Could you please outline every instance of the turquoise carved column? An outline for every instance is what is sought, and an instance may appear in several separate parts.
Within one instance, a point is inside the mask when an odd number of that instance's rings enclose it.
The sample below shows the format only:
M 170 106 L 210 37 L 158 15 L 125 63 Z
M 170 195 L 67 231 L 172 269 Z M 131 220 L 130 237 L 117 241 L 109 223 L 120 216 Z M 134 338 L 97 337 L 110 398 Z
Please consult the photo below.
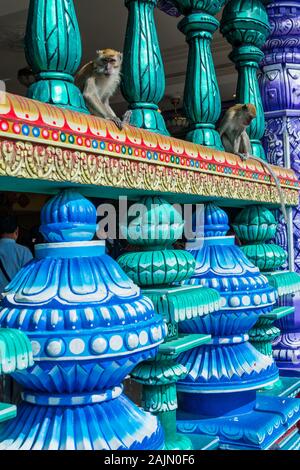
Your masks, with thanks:
M 291 271 L 281 270 L 287 259 L 287 253 L 282 246 L 270 242 L 274 237 L 278 223 L 273 214 L 267 207 L 254 205 L 243 209 L 238 215 L 232 225 L 236 234 L 243 245 L 241 249 L 247 257 L 266 277 L 270 285 L 276 289 L 278 297 L 276 307 L 272 311 L 259 315 L 258 321 L 249 331 L 250 342 L 262 353 L 272 358 L 273 352 L 276 359 L 276 346 L 274 351 L 272 351 L 274 345 L 279 342 L 278 338 L 281 332 L 278 327 L 282 321 L 286 321 L 287 317 L 294 314 L 295 309 L 292 303 L 292 299 L 294 295 L 300 292 L 300 274 Z M 293 397 L 299 393 L 300 387 L 300 382 L 299 378 L 289 377 L 281 377 L 275 383 L 260 391 L 263 393 L 284 397 L 288 396 Z
M 165 77 L 164 70 L 154 18 L 154 10 L 158 0 L 125 0 L 125 4 L 128 9 L 128 21 L 125 39 L 121 89 L 124 97 L 129 104 L 129 108 L 132 112 L 130 123 L 136 127 L 166 135 L 169 135 L 163 118 L 158 108 L 158 104 L 164 96 L 165 86 Z
M 215 129 L 215 124 L 220 115 L 221 109 L 221 100 L 211 50 L 211 42 L 213 34 L 219 26 L 219 21 L 213 17 L 221 8 L 225 4 L 226 0 L 217 0 L 212 2 L 207 0 L 175 0 L 174 2 L 178 9 L 186 16 L 179 23 L 178 27 L 180 31 L 186 35 L 186 39 L 189 46 L 189 51 L 184 98 L 184 107 L 185 113 L 190 122 L 190 128 L 188 133 L 186 139 L 192 142 L 222 150 L 224 150 L 218 133 Z
M 144 209 L 139 209 L 139 215 L 130 222 L 128 227 L 124 227 L 127 240 L 138 250 L 122 255 L 117 261 L 130 278 L 142 288 L 142 293 L 152 301 L 156 312 L 162 316 L 167 326 L 167 336 L 164 343 L 160 347 L 156 357 L 136 366 L 131 375 L 134 380 L 143 384 L 142 403 L 144 409 L 159 417 L 165 433 L 165 450 L 181 450 L 209 448 L 216 445 L 216 439 L 201 439 L 177 433 L 176 426 L 177 394 L 176 389 L 176 383 L 187 376 L 188 370 L 177 359 L 179 355 L 185 351 L 190 351 L 197 347 L 210 341 L 210 336 L 206 334 L 178 334 L 178 325 L 184 320 L 206 316 L 220 308 L 220 297 L 217 291 L 203 287 L 185 287 L 180 285 L 181 281 L 190 278 L 194 272 L 195 261 L 192 255 L 184 250 L 175 250 L 172 245 L 182 236 L 184 225 L 182 217 L 175 207 L 160 197 L 146 197 L 140 201 Z
M 36 76 L 37 81 L 28 88 L 28 97 L 40 101 L 77 111 L 88 113 L 81 93 L 74 83 L 74 75 L 80 65 L 82 53 L 81 39 L 74 6 L 73 0 L 31 0 L 29 9 L 25 42 L 26 59 Z
M 262 3 L 258 0 L 231 0 L 224 9 L 221 25 L 221 31 L 228 41 L 233 46 L 233 50 L 229 57 L 235 63 L 238 74 L 238 78 L 236 96 L 236 103 L 250 103 L 256 106 L 257 116 L 252 122 L 247 130 L 249 134 L 252 146 L 252 154 L 265 160 L 266 159 L 261 140 L 264 134 L 265 124 L 264 114 L 257 76 L 258 67 L 264 55 L 261 50 L 270 30 L 267 13 Z

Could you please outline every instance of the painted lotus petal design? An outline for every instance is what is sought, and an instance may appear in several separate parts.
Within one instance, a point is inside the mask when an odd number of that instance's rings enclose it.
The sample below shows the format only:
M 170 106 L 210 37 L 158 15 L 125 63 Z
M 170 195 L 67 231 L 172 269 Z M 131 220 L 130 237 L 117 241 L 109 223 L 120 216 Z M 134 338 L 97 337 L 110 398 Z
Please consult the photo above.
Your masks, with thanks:
M 24 388 L 23 399 L 18 416 L 11 426 L 0 427 L 1 448 L 55 449 L 117 449 L 161 448 L 163 444 L 162 430 L 156 418 L 139 409 L 122 394 L 122 382 L 139 362 L 153 358 L 166 333 L 161 316 L 156 314 L 152 303 L 105 252 L 105 244 L 101 241 L 90 241 L 96 228 L 96 208 L 73 189 L 67 190 L 50 200 L 43 210 L 42 231 L 48 243 L 36 246 L 36 258 L 22 269 L 5 291 L 0 310 L 0 325 L 6 328 L 16 327 L 26 333 L 31 342 L 34 364 L 26 371 L 16 371 L 13 376 Z M 33 440 L 32 425 L 36 433 Z M 120 411 L 124 403 L 126 410 Z

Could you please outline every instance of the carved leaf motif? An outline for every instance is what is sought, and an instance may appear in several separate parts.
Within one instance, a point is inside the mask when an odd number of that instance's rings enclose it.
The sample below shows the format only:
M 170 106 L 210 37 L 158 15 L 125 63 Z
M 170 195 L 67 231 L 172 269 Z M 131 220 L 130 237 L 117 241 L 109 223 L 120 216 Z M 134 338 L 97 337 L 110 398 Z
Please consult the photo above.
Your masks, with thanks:
M 279 71 L 273 71 L 271 72 L 267 72 L 266 75 L 269 81 L 273 81 L 274 80 L 278 77 L 279 73 Z
M 287 71 L 288 75 L 294 80 L 296 80 L 300 78 L 300 71 L 296 69 L 294 69 L 288 68 Z

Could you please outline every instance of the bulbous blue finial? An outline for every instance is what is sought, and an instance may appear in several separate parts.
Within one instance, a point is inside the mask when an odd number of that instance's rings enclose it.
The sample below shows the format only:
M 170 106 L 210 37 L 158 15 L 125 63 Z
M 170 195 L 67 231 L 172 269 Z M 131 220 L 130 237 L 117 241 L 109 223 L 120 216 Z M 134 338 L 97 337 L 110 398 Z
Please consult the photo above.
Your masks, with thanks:
M 228 217 L 225 211 L 213 203 L 210 203 L 205 206 L 204 219 L 204 233 L 205 237 L 225 236 L 229 228 L 228 221 Z
M 83 241 L 88 241 L 92 240 L 96 230 L 96 209 L 93 204 L 74 189 L 68 189 L 63 191 L 48 201 L 42 209 L 41 214 L 41 222 L 40 231 L 48 242 L 60 242 Z

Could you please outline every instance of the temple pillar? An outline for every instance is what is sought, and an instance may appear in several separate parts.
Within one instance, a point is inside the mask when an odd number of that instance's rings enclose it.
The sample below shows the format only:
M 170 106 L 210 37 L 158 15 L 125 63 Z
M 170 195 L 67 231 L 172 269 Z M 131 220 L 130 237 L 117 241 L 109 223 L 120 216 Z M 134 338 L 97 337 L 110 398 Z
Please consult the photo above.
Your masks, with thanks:
M 256 118 L 251 123 L 247 130 L 249 135 L 252 147 L 252 154 L 265 160 L 265 155 L 261 140 L 263 136 L 265 127 L 264 112 L 258 82 L 257 73 L 259 64 L 263 57 L 261 49 L 269 32 L 269 27 L 268 18 L 264 5 L 258 0 L 231 0 L 225 7 L 221 23 L 221 31 L 228 41 L 233 46 L 233 50 L 229 57 L 235 63 L 238 74 L 238 78 L 236 96 L 236 103 L 250 103 L 255 105 L 257 113 Z
M 25 41 L 25 51 L 27 62 L 35 74 L 37 81 L 29 87 L 27 95 L 30 98 L 80 112 L 88 113 L 82 94 L 74 82 L 74 76 L 81 62 L 82 50 L 81 39 L 74 6 L 73 0 L 31 0 L 29 9 Z
M 158 104 L 164 96 L 165 88 L 165 79 L 164 68 L 159 45 L 154 16 L 154 9 L 157 4 L 157 0 L 126 0 L 125 4 L 128 9 L 128 21 L 125 39 L 121 89 L 124 97 L 129 104 L 129 108 L 132 112 L 130 123 L 136 127 L 159 133 L 165 135 L 169 135 L 163 117 L 158 108 Z
M 49 200 L 42 209 L 40 231 L 47 242 L 35 246 L 35 258 L 20 271 L 5 290 L 0 305 L 0 327 L 21 330 L 29 337 L 33 352 L 33 362 L 27 370 L 16 370 L 12 375 L 23 387 L 22 401 L 18 408 L 18 413 L 12 422 L 0 423 L 0 450 L 148 450 L 164 448 L 164 436 L 162 428 L 157 419 L 136 406 L 124 395 L 122 382 L 139 362 L 155 356 L 165 336 L 162 318 L 155 313 L 153 304 L 124 273 L 115 261 L 106 254 L 105 242 L 101 240 L 92 241 L 96 230 L 97 211 L 91 202 L 72 189 L 68 189 Z
M 292 168 L 299 176 L 300 172 L 299 154 L 300 150 L 299 138 L 300 130 L 300 7 L 298 2 L 290 0 L 274 0 L 266 7 L 271 27 L 271 33 L 263 48 L 265 55 L 261 65 L 260 85 L 265 113 L 266 127 L 263 143 L 268 161 L 273 164 Z M 294 296 L 287 296 L 281 299 L 283 305 L 291 305 L 295 307 L 294 314 L 282 319 L 278 324 L 281 334 L 273 349 L 275 358 L 282 374 L 294 376 L 300 374 L 300 298 L 299 293 Z M 300 205 L 296 208 L 288 208 L 288 222 L 286 226 L 282 216 L 278 214 L 279 223 L 275 237 L 275 242 L 284 247 L 288 252 L 288 266 L 290 270 L 300 272 L 300 246 L 299 242 L 300 226 Z
M 177 433 L 176 424 L 176 411 L 178 407 L 176 388 L 176 384 L 180 379 L 184 379 L 188 372 L 186 367 L 177 360 L 178 356 L 185 351 L 191 351 L 197 347 L 210 341 L 210 334 L 179 334 L 178 329 L 180 323 L 188 319 L 206 316 L 220 309 L 220 296 L 216 290 L 198 287 L 185 287 L 178 284 L 190 278 L 194 271 L 195 265 L 195 260 L 191 254 L 184 250 L 175 250 L 172 246 L 182 235 L 184 224 L 182 217 L 175 207 L 160 197 L 145 197 L 137 209 L 140 214 L 128 226 L 123 228 L 123 232 L 129 242 L 141 250 L 123 254 L 118 260 L 120 266 L 130 278 L 142 288 L 142 292 L 153 302 L 155 310 L 166 322 L 167 336 L 164 343 L 160 347 L 154 360 L 148 360 L 138 365 L 131 373 L 131 377 L 138 382 L 143 384 L 142 399 L 142 405 L 144 409 L 159 417 L 165 433 L 165 450 L 211 449 L 217 445 L 219 440 L 214 437 L 187 435 Z
M 277 305 L 272 311 L 260 315 L 257 322 L 249 332 L 250 342 L 262 353 L 272 357 L 272 343 L 280 337 L 280 330 L 274 323 L 280 323 L 287 322 L 290 316 L 294 315 L 295 307 L 285 301 L 300 292 L 300 274 L 282 269 L 283 264 L 284 265 L 287 258 L 287 253 L 285 249 L 279 245 L 270 242 L 276 232 L 277 222 L 272 212 L 267 207 L 254 205 L 243 209 L 238 215 L 232 225 L 239 239 L 243 245 L 241 249 L 250 261 L 261 270 L 263 274 L 267 277 L 269 284 L 273 286 L 277 292 Z M 299 378 L 285 377 L 280 377 L 278 381 L 274 384 L 263 389 L 259 392 L 282 397 L 288 396 L 293 397 L 299 393 L 300 389 L 300 382 Z
M 190 128 L 188 133 L 186 139 L 195 143 L 215 148 L 219 150 L 223 150 L 222 142 L 218 133 L 215 128 L 215 124 L 220 115 L 221 109 L 221 100 L 211 50 L 211 42 L 213 34 L 219 26 L 219 22 L 214 16 L 224 5 L 226 0 L 218 0 L 213 2 L 209 2 L 205 0 L 175 0 L 174 3 L 181 13 L 186 16 L 178 23 L 179 30 L 186 35 L 186 39 L 189 46 L 189 52 L 184 95 L 184 111 L 186 116 L 190 122 Z
M 186 434 L 195 433 L 219 436 L 221 449 L 269 449 L 286 436 L 287 431 L 295 426 L 300 417 L 300 408 L 298 400 L 256 394 L 256 390 L 274 384 L 278 379 L 278 370 L 271 356 L 264 355 L 249 343 L 249 332 L 261 315 L 272 313 L 275 302 L 276 291 L 268 282 L 267 278 L 249 261 L 243 252 L 235 243 L 234 236 L 225 236 L 229 228 L 227 214 L 213 203 L 208 203 L 205 208 L 204 223 L 204 236 L 199 246 L 188 248 L 196 260 L 195 274 L 183 284 L 216 289 L 221 296 L 221 310 L 208 315 L 183 321 L 179 324 L 179 332 L 184 333 L 211 334 L 211 342 L 183 353 L 179 357 L 179 362 L 189 370 L 185 378 L 178 381 L 179 408 L 177 426 L 179 431 Z

